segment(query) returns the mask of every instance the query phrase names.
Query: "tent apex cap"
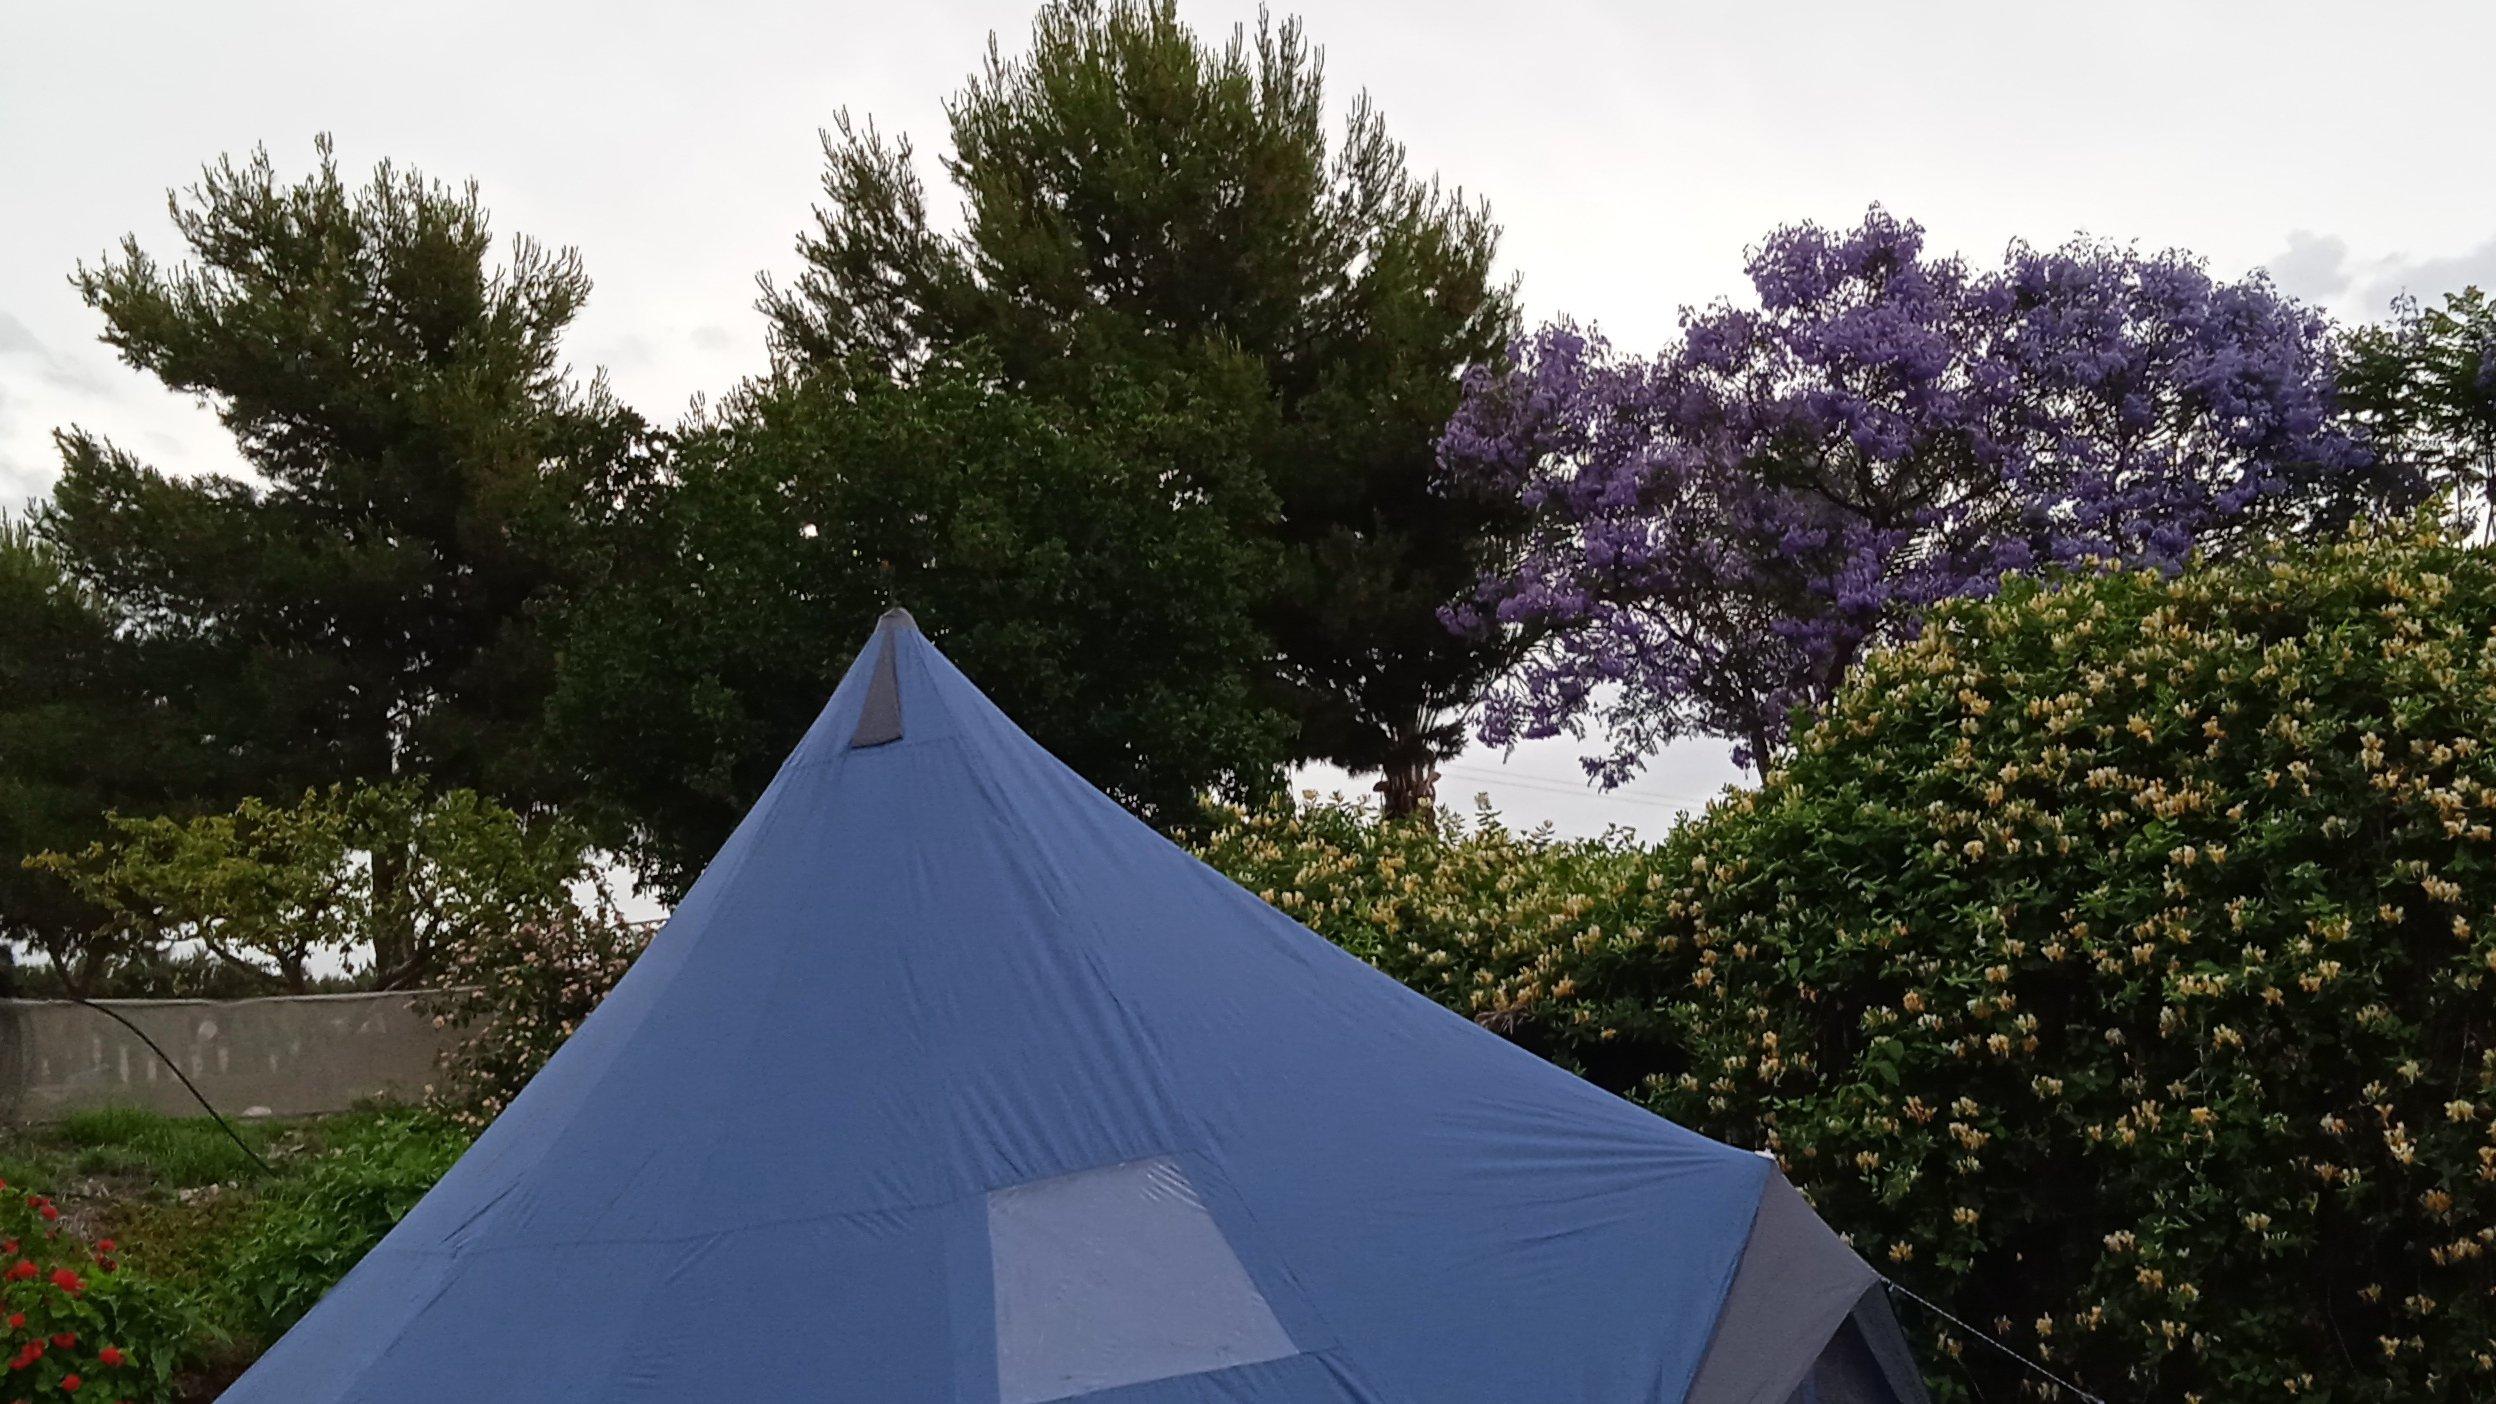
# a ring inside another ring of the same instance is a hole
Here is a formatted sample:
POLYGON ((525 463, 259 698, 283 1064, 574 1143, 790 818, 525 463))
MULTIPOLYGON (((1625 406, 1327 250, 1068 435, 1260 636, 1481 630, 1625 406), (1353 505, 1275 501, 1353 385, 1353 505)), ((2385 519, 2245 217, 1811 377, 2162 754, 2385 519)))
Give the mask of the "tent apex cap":
POLYGON ((877 621, 879 628, 889 626, 916 629, 915 619, 906 608, 894 607, 884 612, 877 621))

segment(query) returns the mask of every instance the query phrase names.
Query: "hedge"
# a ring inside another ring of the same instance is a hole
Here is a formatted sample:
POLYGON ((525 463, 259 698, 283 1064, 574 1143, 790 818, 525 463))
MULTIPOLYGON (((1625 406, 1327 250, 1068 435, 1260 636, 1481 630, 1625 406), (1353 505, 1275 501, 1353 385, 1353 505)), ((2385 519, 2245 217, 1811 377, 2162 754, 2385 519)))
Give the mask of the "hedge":
MULTIPOLYGON (((1759 789, 1732 793, 1656 848, 1514 835, 1493 824, 1386 825, 1339 805, 1231 816, 1204 848, 1215 863, 1404 980, 1672 1118, 1737 1144, 1766 1148, 1875 1265, 2110 1398, 2381 1400, 2496 1396, 2496 1011, 2487 984, 2496 956, 2496 573, 2487 554, 2406 529, 2303 548, 2274 561, 2187 572, 2097 575, 1942 609, 1914 642, 1871 658, 1759 789)), ((1994 1399, 2046 1392, 2010 1361, 1944 1330, 1933 1335, 1937 1398, 1994 1399)))

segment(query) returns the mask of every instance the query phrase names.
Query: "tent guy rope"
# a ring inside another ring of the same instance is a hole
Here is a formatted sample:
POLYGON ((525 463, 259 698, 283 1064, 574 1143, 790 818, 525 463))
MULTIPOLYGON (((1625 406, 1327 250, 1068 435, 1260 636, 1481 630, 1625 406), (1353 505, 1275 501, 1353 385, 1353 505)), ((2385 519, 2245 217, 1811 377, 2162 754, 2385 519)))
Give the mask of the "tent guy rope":
POLYGON ((1961 1319, 1935 1303, 1885 1276, 1882 1284, 1893 1293, 1916 1303, 1962 1331, 1982 1341, 2086 1404, 2111 1404, 2102 1397, 2092 1394, 2047 1368, 2041 1363, 2021 1353, 1993 1335, 1961 1319))

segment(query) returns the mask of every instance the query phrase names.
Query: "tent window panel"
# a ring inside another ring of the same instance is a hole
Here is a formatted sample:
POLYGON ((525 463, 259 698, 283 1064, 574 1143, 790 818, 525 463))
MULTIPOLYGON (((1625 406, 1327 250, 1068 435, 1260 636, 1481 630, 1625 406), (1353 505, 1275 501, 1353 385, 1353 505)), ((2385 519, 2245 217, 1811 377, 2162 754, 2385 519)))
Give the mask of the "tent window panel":
POLYGON ((1044 1404, 1121 1386, 1278 1359, 1298 1353, 1176 1160, 1155 1157, 993 1191, 987 1203, 993 1274, 1000 1404, 1044 1404))

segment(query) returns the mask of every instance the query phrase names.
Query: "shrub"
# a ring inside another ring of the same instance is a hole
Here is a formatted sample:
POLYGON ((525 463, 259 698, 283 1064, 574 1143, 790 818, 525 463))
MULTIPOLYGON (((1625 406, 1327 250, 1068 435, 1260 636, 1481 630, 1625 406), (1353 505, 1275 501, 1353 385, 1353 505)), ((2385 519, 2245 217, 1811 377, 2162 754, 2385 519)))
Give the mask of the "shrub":
MULTIPOLYGON (((1521 972, 1556 969, 1573 945, 1650 920, 1647 891, 1648 852, 1623 828, 1593 839, 1559 839, 1548 827, 1518 833, 1484 802, 1468 818, 1443 809, 1390 820, 1358 800, 1321 799, 1311 790, 1297 806, 1285 800, 1254 810, 1218 806, 1197 854, 1233 879, 1399 981, 1487 1024, 1517 1033, 1507 994, 1521 972)), ((1568 1048, 1546 1041, 1540 1052, 1574 1064, 1568 1048)))
POLYGON ((267 989, 306 993, 322 959, 351 961, 364 987, 399 988, 432 978, 442 958, 465 941, 556 918, 573 905, 573 888, 596 877, 584 832, 558 816, 525 818, 470 790, 428 791, 419 780, 309 790, 288 803, 246 798, 234 811, 191 818, 112 816, 112 836, 74 854, 44 853, 25 860, 27 866, 55 874, 108 920, 89 937, 110 957, 72 961, 88 986, 115 979, 115 966, 134 966, 134 980, 197 947, 217 958, 227 974, 267 989))
MULTIPOLYGON (((1353 883, 1335 873, 1349 847, 1318 824, 1304 850, 1261 855, 1250 870, 1346 884, 1304 915, 1375 944, 1375 910, 1430 910, 1389 887, 1440 893, 1441 912, 1379 963, 1434 971, 1424 987, 1698 1130, 1770 1151, 1875 1265, 2110 1397, 2216 1400, 2278 1395, 2363 1401, 2496 1395, 2496 1010, 2487 988, 2496 954, 2496 562, 2426 534, 2326 543, 2279 560, 2185 573, 2108 575, 1943 609, 1915 642, 1872 658, 1757 791, 1733 795, 1641 859, 1645 878, 1596 889, 1583 919, 1518 943, 1479 936, 1473 916, 1545 881, 1522 870, 1495 876, 1452 843, 1353 883)), ((1958 1399, 2015 1396, 2019 1367, 1945 1334, 1936 1393, 1958 1399)))
POLYGON ((443 1079, 431 1089, 431 1101, 458 1123, 476 1131, 501 1112, 620 979, 649 937, 650 927, 625 923, 606 910, 587 910, 553 920, 482 930, 448 954, 444 971, 445 990, 427 1001, 438 1026, 461 1030, 460 1040, 442 1055, 443 1079))
POLYGON ((419 1112, 396 1112, 358 1124, 332 1144, 307 1171, 271 1189, 229 1260, 227 1287, 234 1309, 227 1315, 245 1335, 266 1343, 287 1329, 372 1248, 440 1178, 466 1148, 468 1136, 440 1118, 419 1112))
POLYGON ((197 1324, 183 1300, 158 1285, 119 1271, 118 1244, 110 1238, 90 1242, 68 1225, 51 1198, 0 1182, 0 1351, 5 1351, 0 1387, 14 1398, 60 1393, 150 1403, 170 1399, 175 1368, 198 1334, 197 1324))

